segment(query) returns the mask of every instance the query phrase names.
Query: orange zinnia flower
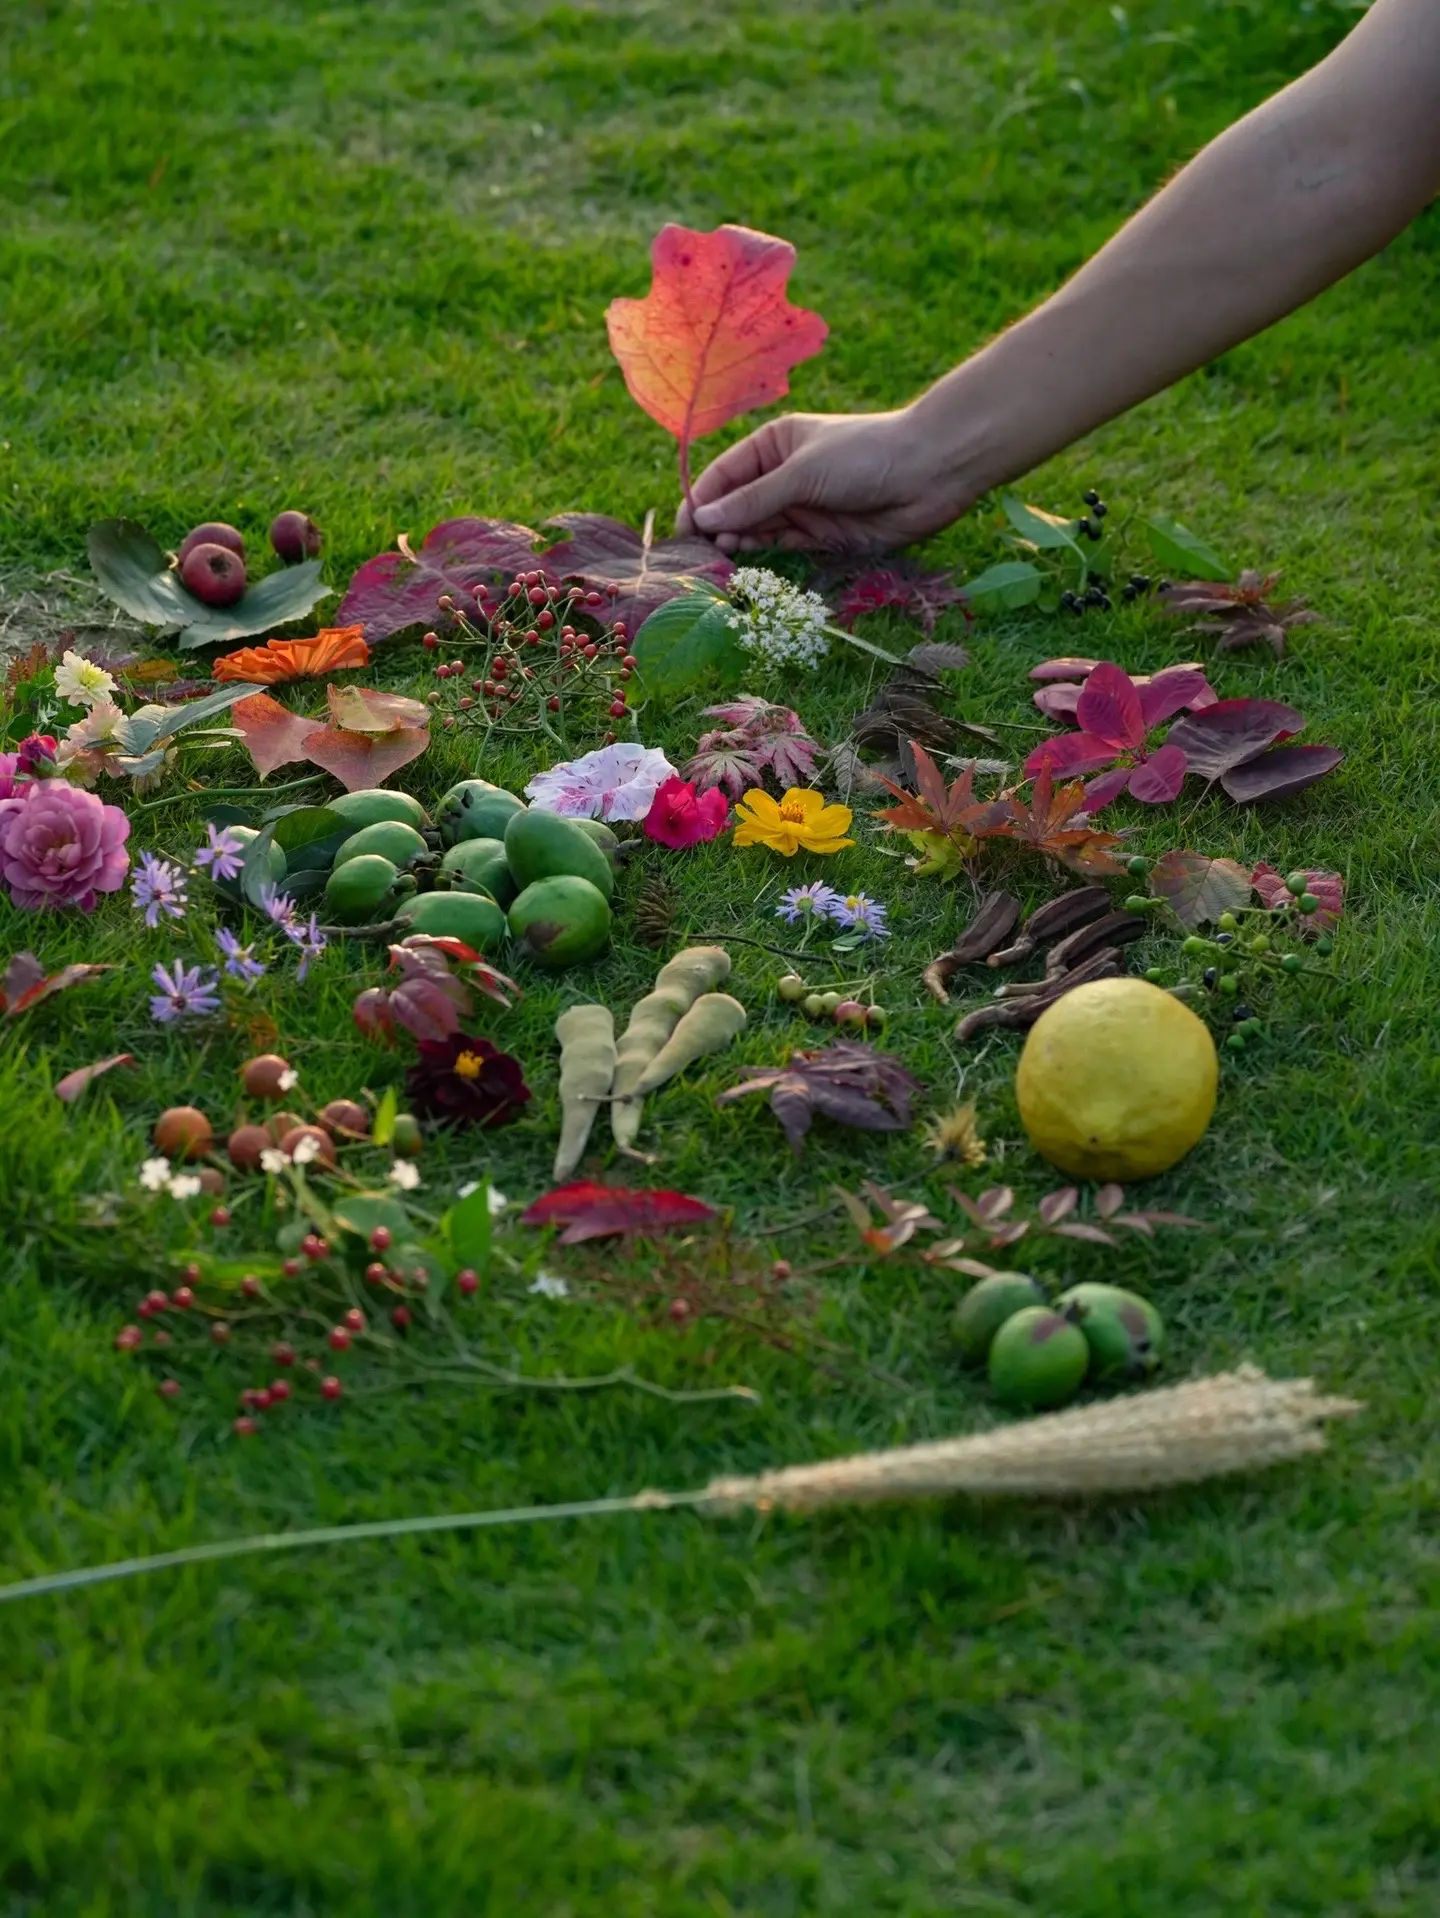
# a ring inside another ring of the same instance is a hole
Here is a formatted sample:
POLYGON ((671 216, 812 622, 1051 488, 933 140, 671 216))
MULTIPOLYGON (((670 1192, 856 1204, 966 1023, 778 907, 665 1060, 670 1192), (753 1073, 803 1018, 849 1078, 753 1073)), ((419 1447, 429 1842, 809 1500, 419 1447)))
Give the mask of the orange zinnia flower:
POLYGON ((788 857, 802 851, 829 854, 853 845, 855 841, 844 836, 853 818, 850 807, 826 803, 822 794, 811 789, 791 788, 778 800, 759 787, 745 794, 736 807, 738 823, 733 844, 738 848, 760 843, 788 857))
POLYGON ((214 679, 273 684, 308 677, 319 677, 333 671, 365 667, 371 658, 361 624, 323 630, 311 637, 298 640, 272 640, 262 647, 244 648, 218 658, 211 669, 214 679))

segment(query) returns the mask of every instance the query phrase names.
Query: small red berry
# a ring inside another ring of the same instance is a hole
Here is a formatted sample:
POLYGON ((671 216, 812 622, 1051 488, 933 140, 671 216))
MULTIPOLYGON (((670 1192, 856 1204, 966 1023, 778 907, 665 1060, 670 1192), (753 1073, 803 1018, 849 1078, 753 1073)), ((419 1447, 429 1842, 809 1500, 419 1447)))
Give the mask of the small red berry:
POLYGON ((458 722, 456 716, 452 714, 445 716, 442 722, 443 728, 447 730, 454 729, 458 722))
POLYGON ((408 1307, 399 1304, 392 1312, 391 1316, 392 1322, 397 1329, 402 1331, 412 1323, 412 1315, 408 1307))
POLYGON ((302 1241, 301 1250, 307 1259, 317 1261, 327 1256, 329 1251, 328 1243, 322 1236, 311 1233, 302 1241))
POLYGON ((625 700, 617 697, 610 705, 608 709, 610 716, 616 718, 624 717, 627 711, 625 700))
POLYGON ((158 1346, 168 1346, 172 1341, 171 1335, 162 1329, 156 1331, 153 1335, 153 1343, 158 1346))
POLYGON ((291 1397, 292 1391, 290 1383, 282 1378, 273 1381, 268 1389, 268 1398, 272 1404, 282 1403, 291 1397))
POLYGON ((527 597, 530 604, 534 606, 543 606, 546 602, 548 596, 541 586, 533 586, 528 592, 527 597))
POLYGON ((359 1307, 352 1307, 345 1313, 343 1323, 350 1332, 357 1333, 364 1331, 366 1322, 363 1313, 359 1307))
POLYGON ((614 637, 621 640, 627 636, 628 629, 626 623, 622 621, 616 621, 612 623, 611 630, 614 637))
POLYGON ((686 1299, 681 1297, 673 1300, 669 1308, 669 1316, 671 1320, 677 1323, 683 1322, 690 1317, 692 1308, 686 1299))
POLYGON ((439 596, 437 603, 440 609, 446 611, 452 611, 454 607, 454 601, 452 597, 449 593, 444 593, 439 596))
POLYGON ((618 676, 622 684, 629 682, 633 675, 630 669, 622 668, 618 676))
POLYGON ((147 1294, 144 1302, 152 1314, 162 1312, 166 1309, 170 1302, 166 1294, 162 1290, 154 1289, 147 1294))
POLYGON ((248 1299, 257 1298, 261 1292, 261 1284, 258 1278, 253 1275, 244 1275, 240 1282, 241 1295, 248 1299))
POLYGON ((336 1400, 342 1395, 343 1387, 339 1378, 333 1375, 329 1375, 321 1380, 320 1389, 322 1397, 328 1400, 336 1400))
POLYGON ((603 603, 601 594, 592 590, 586 594, 584 600, 585 605, 590 608, 598 608, 603 603))
POLYGON ((377 1252, 383 1252, 388 1249, 392 1242, 392 1235, 389 1229, 381 1224, 372 1230, 369 1239, 370 1248, 377 1252))
POLYGON ((328 1343, 333 1350, 340 1352, 347 1350, 351 1342, 351 1334, 344 1325, 335 1325, 331 1330, 328 1336, 328 1343))
POLYGON ((191 1262, 181 1269, 181 1277, 183 1282, 192 1285, 198 1283, 203 1276, 202 1270, 199 1264, 191 1262))
POLYGON ((210 1337, 213 1343, 220 1345, 228 1344, 231 1337, 231 1329, 227 1322, 217 1320, 210 1329, 210 1337))
POLYGON ((250 1395, 250 1403, 255 1410, 263 1411, 271 1408, 272 1400, 270 1392, 265 1389, 254 1389, 250 1395))
POLYGON ((366 1280, 373 1285, 384 1285, 389 1277, 389 1269, 382 1261, 375 1261, 366 1266, 364 1275, 366 1280))
POLYGON ((626 653, 621 660, 622 667, 628 670, 632 670, 637 666, 638 662, 636 658, 633 654, 626 653))
POLYGON ((189 1309, 194 1303, 194 1291, 187 1285, 182 1285, 176 1289, 172 1295, 172 1302, 174 1306, 182 1310, 189 1309))
POLYGON ((232 1217, 230 1209, 224 1206, 218 1206, 213 1208, 208 1220, 212 1226, 218 1229, 229 1225, 232 1217))
POLYGON ((234 1419, 232 1423, 232 1430, 237 1436, 244 1437, 254 1436, 258 1430, 257 1422, 249 1416, 241 1415, 234 1419))
POLYGON ((457 709, 462 712, 471 710, 474 706, 476 702, 471 698, 467 696, 458 700, 457 705, 457 709))
POLYGON ((473 1268, 464 1268, 456 1275, 456 1286, 460 1293, 466 1296, 471 1296, 477 1291, 480 1283, 478 1274, 473 1268))
POLYGON ((172 1400, 179 1396, 181 1389, 180 1381, 173 1378, 166 1378, 158 1383, 157 1390, 162 1397, 172 1400))
POLYGON ((581 648, 583 656, 588 660, 592 660, 596 658, 600 648, 593 642, 589 642, 581 648))
POLYGON ((450 662, 450 672, 451 676, 459 676, 463 675, 465 669, 463 660, 456 659, 450 662))
POLYGON ((538 647, 541 642, 540 634, 535 631, 529 631, 524 637, 524 642, 526 646, 531 648, 538 647))
POLYGON ((778 1281, 788 1280, 792 1274, 792 1267, 789 1261, 782 1259, 778 1259, 772 1263, 772 1277, 778 1281))
POLYGON ((509 661, 504 655, 495 657, 491 665, 491 674, 497 681, 506 677, 510 669, 509 661))
POLYGON ((296 1353, 294 1347, 288 1342, 282 1341, 276 1343, 272 1349, 272 1360, 278 1365, 286 1367, 293 1366, 296 1359, 296 1353))
POLYGON ((609 744, 616 743, 617 737, 616 732, 610 731, 604 735, 604 743, 609 744))
POLYGON ((304 1262, 301 1258, 291 1257, 284 1260, 282 1264, 282 1270, 285 1276, 292 1278, 299 1276, 304 1269, 304 1262))
POLYGON ((422 647, 430 652, 437 649, 440 642, 437 634, 433 631, 427 631, 422 637, 422 647))
POLYGON ((448 679, 451 675, 451 669, 448 664, 443 663, 436 666, 434 670, 434 676, 441 679, 448 679))
POLYGON ((126 1325, 117 1334, 114 1341, 114 1349, 121 1351, 134 1350, 142 1343, 143 1333, 138 1325, 126 1325))
POLYGON ((481 683, 481 690, 486 697, 493 697, 497 690, 496 682, 492 679, 487 679, 481 683))
POLYGON ((550 630, 555 624, 554 614, 547 609, 539 614, 536 623, 537 627, 544 632, 550 630))
POLYGON ((552 712, 560 710, 561 702, 558 696, 551 696, 547 701, 547 708, 552 712))

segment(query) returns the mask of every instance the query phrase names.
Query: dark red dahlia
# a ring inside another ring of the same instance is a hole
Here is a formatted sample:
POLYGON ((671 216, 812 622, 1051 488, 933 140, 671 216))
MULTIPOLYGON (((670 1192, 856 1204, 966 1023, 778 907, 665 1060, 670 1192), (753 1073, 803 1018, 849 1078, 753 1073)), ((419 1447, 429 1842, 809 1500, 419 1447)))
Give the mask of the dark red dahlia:
POLYGON ((422 1116, 443 1123, 474 1125, 489 1128, 514 1122, 532 1095, 518 1060, 496 1048, 491 1041, 457 1032, 444 1038, 419 1043, 419 1060, 406 1074, 406 1089, 413 1109, 422 1116))

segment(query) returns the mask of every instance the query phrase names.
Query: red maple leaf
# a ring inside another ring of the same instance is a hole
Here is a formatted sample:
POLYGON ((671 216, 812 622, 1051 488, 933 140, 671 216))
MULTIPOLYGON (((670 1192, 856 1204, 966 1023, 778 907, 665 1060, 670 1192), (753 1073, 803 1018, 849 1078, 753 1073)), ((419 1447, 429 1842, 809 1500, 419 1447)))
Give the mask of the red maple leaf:
POLYGON ((650 1236, 667 1229, 701 1223, 715 1217, 714 1209, 701 1201, 672 1190, 650 1190, 608 1186, 592 1181, 576 1180, 535 1200, 521 1217, 523 1225, 564 1225, 559 1244, 572 1244, 599 1237, 620 1236, 650 1236))
POLYGON ((677 438, 681 481, 689 498, 689 445, 753 408, 772 403, 789 392, 788 369, 821 350, 829 331, 821 317, 789 303, 785 288, 797 254, 788 242, 742 226, 725 225, 706 233, 668 223, 651 244, 652 286, 644 299, 615 299, 605 313, 610 344, 635 402, 677 438))
POLYGON ((1078 872, 1088 875, 1118 875, 1123 869, 1110 855, 1109 848, 1123 844, 1123 836, 1090 826, 1084 816, 1087 803, 1084 783, 1077 780, 1055 789, 1049 766, 1044 766, 1034 780, 1030 800, 1022 800, 1015 791, 1002 796, 1010 816, 997 835, 1019 840, 1044 857, 1052 858, 1078 872))
POLYGON ((877 816, 894 830, 905 832, 926 832, 973 838, 985 836, 1010 819, 1006 801, 977 801, 973 793, 974 767, 967 767, 949 787, 926 749, 913 739, 910 744, 916 767, 917 794, 912 794, 882 775, 882 782, 902 803, 883 811, 877 816))

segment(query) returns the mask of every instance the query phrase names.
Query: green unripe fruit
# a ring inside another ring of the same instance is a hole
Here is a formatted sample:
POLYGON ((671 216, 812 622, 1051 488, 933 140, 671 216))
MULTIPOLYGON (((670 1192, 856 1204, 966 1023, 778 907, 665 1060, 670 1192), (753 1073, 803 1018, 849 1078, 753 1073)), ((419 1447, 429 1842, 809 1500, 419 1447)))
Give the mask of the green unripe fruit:
POLYGON ((806 982, 797 974, 791 973, 781 977, 776 986, 777 995, 786 1003, 797 1004, 807 996, 806 982))
POLYGON ((420 831, 405 823, 397 821, 379 821, 354 832, 335 853, 333 867, 338 868, 356 858, 369 854, 377 854, 388 859, 399 869, 407 868, 430 851, 420 831))
POLYGON ((619 838, 610 827, 600 820, 587 818, 577 819, 572 822, 581 829, 612 862, 620 843, 619 838))
POLYGON ((992 1387, 1004 1403, 1031 1408, 1055 1407, 1072 1397, 1084 1378, 1090 1362, 1090 1348, 1080 1329, 1064 1316, 1043 1306, 1028 1306, 1006 1319, 992 1339, 988 1356, 988 1375, 992 1387))
POLYGON ((423 1142, 419 1125, 413 1115, 404 1112, 395 1117, 390 1143, 392 1150, 398 1157, 415 1158, 420 1154, 423 1142))
POLYGON ((1130 876, 1137 878, 1145 877, 1149 871, 1149 861, 1142 855, 1134 855, 1126 862, 1126 870, 1130 876))
POLYGON ((1259 955, 1267 954, 1271 948, 1271 942, 1269 936, 1264 934, 1259 934, 1249 941, 1249 950, 1253 953, 1259 955))
POLYGON ((1318 910, 1320 902, 1316 896, 1307 892, 1299 897, 1297 903, 1299 911, 1306 916, 1312 915, 1318 910))
POLYGON ((1218 981, 1218 989, 1224 995, 1233 997, 1238 994, 1240 984, 1238 974, 1231 972, 1225 972, 1218 981))
POLYGON ((866 1024, 869 1029, 878 1030, 883 1030, 888 1022, 888 1011, 881 1005, 872 1005, 867 1009, 866 1018, 866 1024))
POLYGON ((1298 897, 1302 896, 1308 891, 1308 876, 1302 871, 1296 871, 1289 874, 1285 881, 1286 890, 1293 896, 1298 897))
POLYGON ((1149 910, 1153 902, 1148 897, 1136 894, 1128 896, 1123 903, 1123 909, 1127 912, 1134 914, 1143 913, 1149 910))
POLYGON ((359 925, 388 916, 396 899, 415 890, 415 880, 408 875, 402 876, 392 861, 377 853, 362 855, 334 868, 325 885, 324 902, 327 915, 341 925, 359 925))
POLYGON ((445 794, 437 808, 436 821, 444 845, 448 848, 468 839, 487 838, 503 840, 509 819, 526 808, 523 799, 484 780, 472 779, 457 784, 445 794))
POLYGON ((1159 1367, 1164 1340, 1164 1326, 1159 1313, 1148 1301, 1128 1290, 1100 1283, 1083 1283, 1070 1288, 1057 1299, 1055 1308, 1077 1324, 1090 1350, 1090 1376, 1100 1383, 1148 1377, 1159 1367))
POLYGON ((1210 942, 1192 934, 1185 939, 1182 945, 1182 951, 1189 956, 1199 956, 1209 953, 1212 948, 1210 942))
POLYGON ((1157 966, 1146 969, 1144 976, 1148 982, 1159 985, 1163 983, 1165 975, 1163 968, 1157 966))
POLYGON ((1300 972, 1303 966, 1303 959, 1297 954, 1291 953, 1285 955, 1281 961, 1282 969, 1288 973, 1294 974, 1300 972))
POLYGON ((802 1009, 810 1018, 817 1018, 823 1016, 826 1010, 822 996, 816 993, 808 993, 802 1003, 802 1009))
POLYGON ((1224 911, 1219 918, 1216 924, 1220 930, 1232 933, 1238 929, 1238 920, 1232 911, 1224 911))
POLYGON ((385 788, 376 788, 344 793, 326 802, 328 809, 338 814, 357 830, 382 821, 393 821, 410 825, 418 831, 429 824, 429 819, 420 803, 409 794, 385 788))
POLYGON ((1263 1021, 1256 1017, 1252 1017, 1241 1022, 1238 1030, 1249 1039, 1262 1036, 1264 1031, 1263 1021))
POLYGON ((538 808, 514 812, 505 829, 504 844, 508 866, 521 889, 552 877, 567 876, 584 879, 597 889, 608 903, 613 893, 614 870, 607 856, 577 822, 538 808))
POLYGON ((431 936, 459 939, 476 950, 492 954, 504 945, 508 929, 505 913, 494 899, 477 891, 432 891, 401 906, 398 916, 409 932, 431 936))
POLYGON ((1248 1043, 1247 1038, 1243 1031, 1237 1029, 1229 1034, 1225 1041, 1227 1049, 1236 1052, 1243 1051, 1248 1043))
POLYGON ((514 900, 517 888, 507 862, 503 843, 497 840, 480 838, 461 841, 443 855, 437 884, 457 891, 484 893, 506 908, 514 900))
POLYGON ((827 1014, 833 1014, 837 1007, 842 1003, 840 993, 828 991, 820 995, 822 1011, 827 1014))
POLYGON ((556 874, 531 883, 518 895, 509 912, 509 931, 530 958, 547 969, 558 969, 595 958, 609 940, 612 917, 606 897, 589 880, 572 874, 556 874))
POLYGON ((985 1363, 994 1336, 1005 1322, 1024 1308, 1044 1305, 1044 1294, 1033 1278, 1021 1273, 997 1272, 979 1281, 964 1295, 956 1309, 952 1323, 954 1338, 964 1363, 978 1366, 985 1363))
MULTIPOLYGON (((287 854, 272 839, 264 856, 267 870, 265 877, 271 884, 278 885, 285 879, 287 871, 287 854)), ((234 826, 227 829, 233 838, 241 842, 244 851, 248 854, 250 847, 260 836, 259 829, 243 826, 234 826)), ((243 883, 242 876, 237 875, 236 885, 243 883)))
POLYGON ((1322 934, 1315 940, 1315 950, 1319 955, 1328 957, 1334 952, 1334 939, 1328 934, 1322 934))

